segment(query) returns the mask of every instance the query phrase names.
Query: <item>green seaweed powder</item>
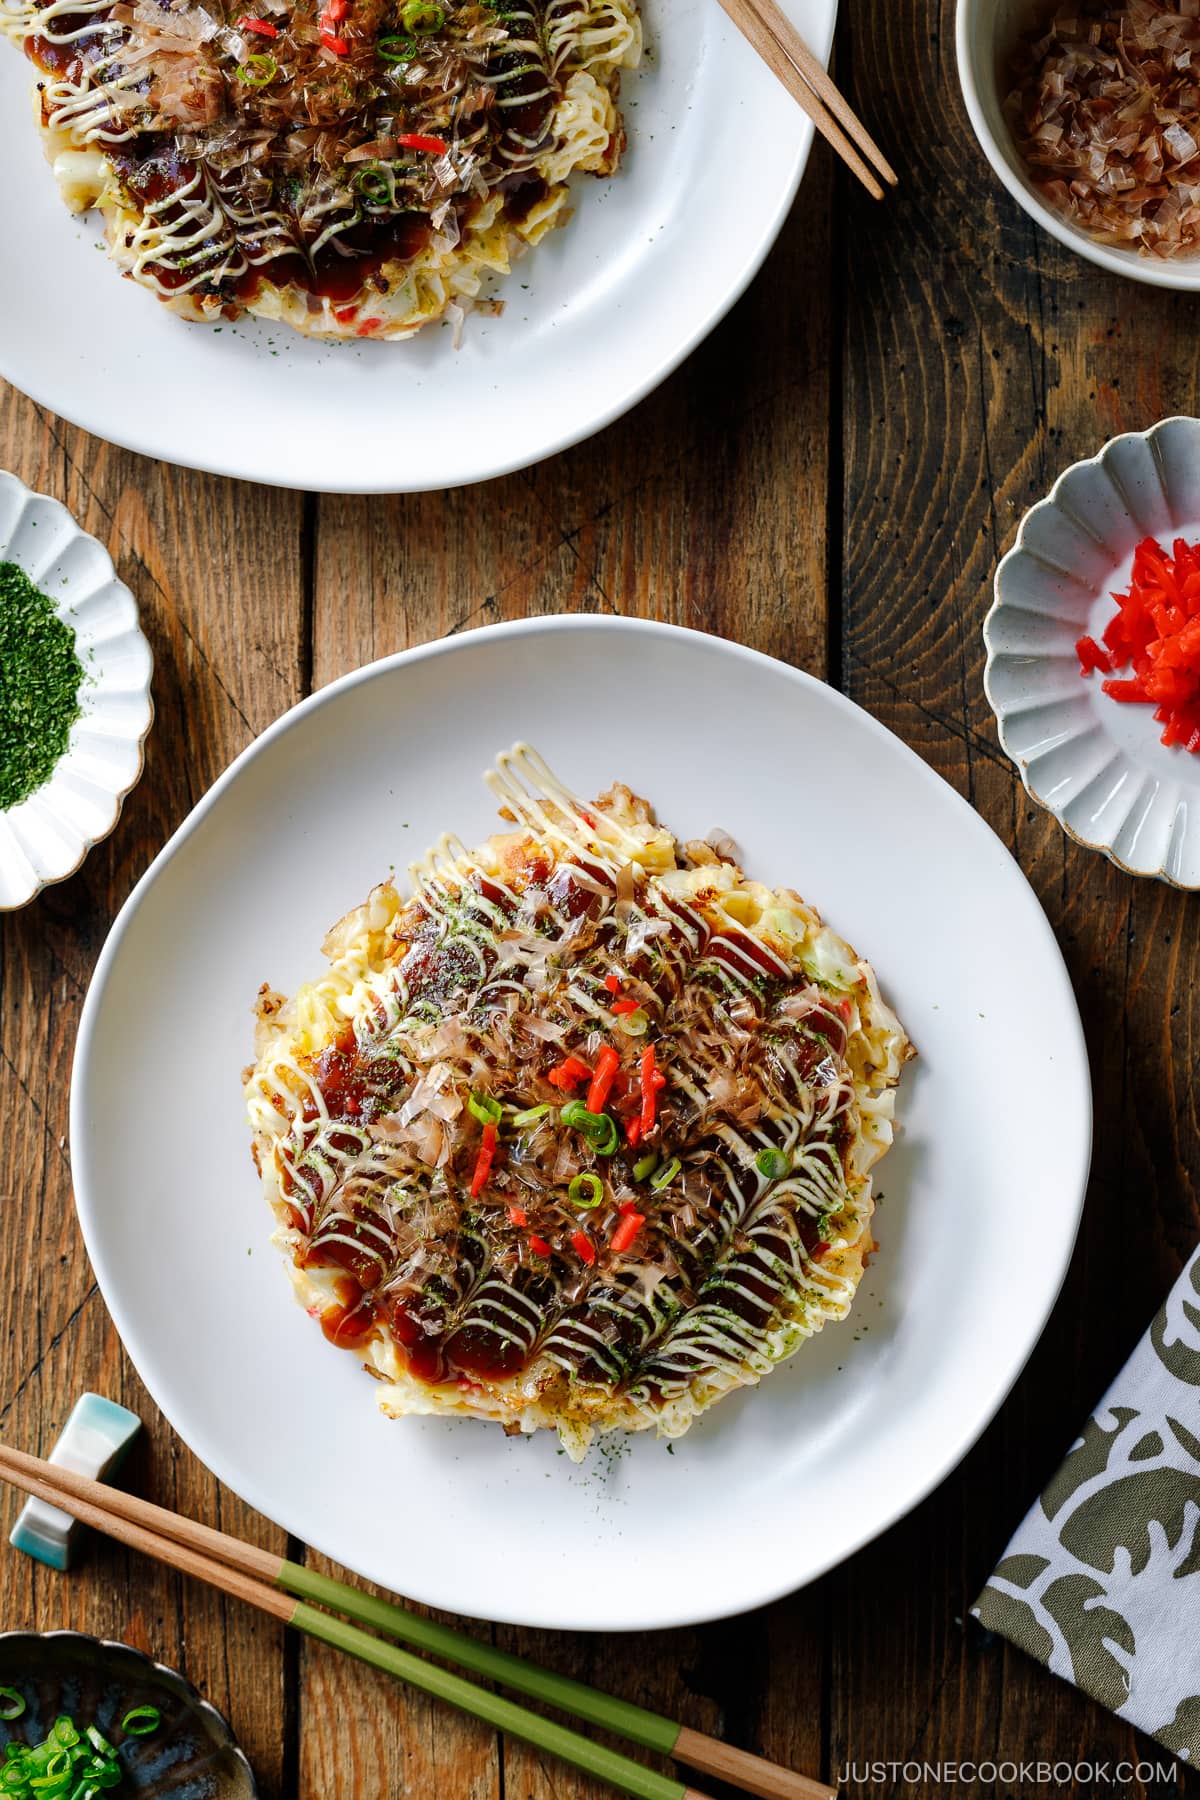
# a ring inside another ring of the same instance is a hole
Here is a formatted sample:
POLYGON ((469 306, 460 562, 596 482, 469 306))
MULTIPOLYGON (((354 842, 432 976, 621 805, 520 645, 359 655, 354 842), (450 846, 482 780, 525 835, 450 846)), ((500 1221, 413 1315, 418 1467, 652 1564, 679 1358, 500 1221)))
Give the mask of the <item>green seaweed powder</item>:
POLYGON ((18 564, 0 561, 0 812, 18 805, 45 783, 67 748, 71 726, 80 715, 79 690, 85 672, 77 654, 74 630, 58 616, 53 602, 34 585, 18 564))

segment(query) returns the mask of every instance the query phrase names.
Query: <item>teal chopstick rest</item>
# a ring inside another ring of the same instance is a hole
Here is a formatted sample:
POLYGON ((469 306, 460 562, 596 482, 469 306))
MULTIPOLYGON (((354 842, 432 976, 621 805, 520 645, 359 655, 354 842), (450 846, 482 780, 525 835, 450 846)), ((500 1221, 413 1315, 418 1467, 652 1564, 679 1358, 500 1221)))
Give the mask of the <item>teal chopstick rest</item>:
MULTIPOLYGON (((142 1426, 135 1413, 95 1393, 87 1392, 77 1401, 47 1460, 83 1476, 103 1481, 118 1470, 142 1426)), ((30 1498, 23 1507, 8 1539, 12 1546, 52 1568, 63 1572, 72 1565, 84 1528, 67 1513, 40 1500, 30 1498)))

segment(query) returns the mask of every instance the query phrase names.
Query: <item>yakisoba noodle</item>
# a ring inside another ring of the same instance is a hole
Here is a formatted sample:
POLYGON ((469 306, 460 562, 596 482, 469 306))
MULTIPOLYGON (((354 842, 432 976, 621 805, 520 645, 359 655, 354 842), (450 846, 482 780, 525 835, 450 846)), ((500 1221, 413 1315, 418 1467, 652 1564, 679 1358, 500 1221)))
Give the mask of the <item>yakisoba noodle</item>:
POLYGON ((414 870, 410 900, 385 882, 326 939, 327 973, 288 1001, 264 987, 258 1001, 258 1061, 246 1080, 255 1156, 299 1297, 333 1342, 356 1351, 379 1381, 383 1411, 491 1419, 518 1433, 552 1426, 577 1458, 598 1432, 651 1427, 674 1438, 728 1391, 758 1381, 826 1322, 846 1316, 871 1246, 871 1167, 892 1142, 894 1091, 910 1046, 870 970, 797 894, 746 880, 726 843, 678 843, 625 786, 583 806, 526 746, 516 746, 487 778, 513 828, 471 852, 449 837, 414 870))
POLYGON ((575 171, 612 175, 625 143, 618 101, 620 71, 637 66, 643 41, 633 0, 93 0, 0 0, 0 20, 37 66, 36 112, 63 196, 72 210, 101 209, 112 259, 177 313, 200 320, 249 312, 321 336, 405 337, 436 318, 462 319, 490 276, 507 274, 513 259, 569 216, 567 180, 575 171))

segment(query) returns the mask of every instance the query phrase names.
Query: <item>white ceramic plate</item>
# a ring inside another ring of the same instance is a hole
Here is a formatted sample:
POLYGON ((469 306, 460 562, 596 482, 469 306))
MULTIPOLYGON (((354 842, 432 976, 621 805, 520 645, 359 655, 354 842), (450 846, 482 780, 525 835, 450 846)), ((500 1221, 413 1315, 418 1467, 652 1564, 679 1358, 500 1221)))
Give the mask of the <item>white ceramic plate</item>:
MULTIPOLYGON (((51 409, 100 436, 158 458, 234 476, 308 489, 368 493, 444 488, 522 468, 591 434, 627 410, 667 375, 726 312, 757 270, 791 205, 810 147, 812 126, 712 0, 644 0, 649 55, 641 71, 624 79, 629 159, 613 181, 579 180, 575 217, 522 260, 499 292, 507 304, 501 318, 471 317, 459 352, 441 327, 401 344, 315 344, 285 329, 246 321, 217 330, 183 323, 119 274, 98 250, 99 227, 71 218, 62 207, 29 116, 30 64, 0 40, 0 140, 7 175, 0 192, 0 238, 10 244, 37 244, 36 277, 0 282, 0 373, 51 409)), ((819 56, 829 56, 837 0, 785 0, 785 8, 819 56)))
POLYGON ((895 1520, 955 1464, 997 1409, 1038 1335, 1057 1292, 1075 1235, 1090 1152, 1089 1078, 1077 1010, 1058 947, 1022 874, 983 822, 904 745, 843 697, 795 670, 714 638, 634 621, 572 617, 489 628, 389 659, 338 682, 278 721, 218 782, 137 888, 103 952, 81 1023, 72 1099, 73 1166, 80 1221, 108 1305, 145 1382, 179 1432, 222 1480, 294 1533, 366 1576, 437 1607, 534 1625, 611 1630, 675 1625, 750 1608, 811 1579, 895 1520), (828 1330, 757 1389, 728 1398, 673 1448, 644 1434, 574 1470, 547 1433, 521 1441, 474 1422, 385 1421, 355 1356, 333 1350, 293 1300, 249 1157, 239 1073, 251 1052, 250 1002, 263 979, 288 991, 316 968, 324 928, 448 827, 472 842, 496 826, 480 774, 498 749, 525 735, 585 794, 625 778, 686 838, 720 826, 736 834, 753 875, 800 887, 875 965, 922 1054, 902 1083, 903 1140, 881 1167, 880 1250, 849 1322, 828 1330))
POLYGON ((1128 589, 1135 547, 1147 535, 1169 547, 1176 537, 1200 542, 1200 420, 1178 416, 1145 432, 1112 439, 1096 457, 1072 466, 1022 521, 1016 544, 996 571, 995 600, 983 627, 987 653, 985 687, 998 721, 1002 745, 1016 765, 1030 794, 1055 815, 1076 842, 1102 851, 1129 873, 1156 876, 1185 889, 1200 887, 1200 755, 1162 745, 1151 706, 1120 704, 1102 692, 1102 674, 1081 678, 1074 642, 1086 632, 1098 641, 1115 608, 1111 595, 1128 589))
POLYGON ((81 715, 72 728, 66 750, 46 783, 20 804, 0 814, 0 912, 22 907, 47 885, 75 873, 91 847, 114 829, 125 797, 142 773, 144 740, 153 719, 150 685, 153 657, 139 626, 136 605, 127 587, 117 579, 108 550, 79 526, 59 501, 30 491, 14 474, 0 470, 0 561, 14 561, 51 600, 62 618, 73 628, 84 677, 79 696, 81 715))

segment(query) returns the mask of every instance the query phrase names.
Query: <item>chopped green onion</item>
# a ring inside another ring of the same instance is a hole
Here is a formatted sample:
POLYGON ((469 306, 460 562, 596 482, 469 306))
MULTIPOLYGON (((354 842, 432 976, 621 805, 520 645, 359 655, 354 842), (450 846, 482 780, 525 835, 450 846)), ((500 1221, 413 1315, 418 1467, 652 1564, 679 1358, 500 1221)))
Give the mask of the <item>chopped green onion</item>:
POLYGON ((22 1695, 12 1687, 0 1687, 0 1721, 7 1722, 19 1718, 26 1710, 26 1703, 22 1695))
POLYGON ((273 80, 278 72, 278 67, 273 57, 267 54, 252 54, 237 69, 238 79, 245 84, 256 87, 265 86, 273 80))
POLYGON ((429 3, 429 0, 407 0, 401 11, 401 21, 407 32, 419 35, 427 35, 441 30, 445 22, 445 12, 442 6, 429 3))
MULTIPOLYGON (((0 1792, 17 1800, 97 1800, 108 1790, 119 1788, 124 1776, 115 1746, 93 1725, 86 1726, 86 1743, 70 1715, 59 1715, 44 1741, 33 1746, 10 1740, 6 1743, 0 1768, 0 1792)), ((121 1728, 133 1736, 148 1735, 159 1728, 163 1718, 157 1707, 143 1706, 130 1710, 121 1728)), ((5 1717, 14 1717, 11 1701, 22 1701, 14 1689, 0 1689, 0 1700, 8 1700, 5 1717)))
POLYGON ((643 1180, 652 1173, 658 1163, 658 1152, 652 1152, 642 1158, 634 1165, 633 1172, 634 1179, 639 1181, 643 1180))
POLYGON ((417 50, 415 39, 411 36, 389 35, 379 39, 377 45, 377 53, 383 61, 396 65, 403 65, 413 61, 417 50))
POLYGON ((604 1194, 603 1184, 599 1177, 591 1172, 582 1172, 574 1177, 568 1186, 568 1198, 573 1205, 587 1209, 595 1208, 600 1205, 604 1194))
POLYGON ((598 1156, 607 1157, 615 1153, 618 1143, 618 1132, 615 1120, 610 1115, 600 1115, 602 1123, 600 1127, 589 1130, 586 1135, 590 1146, 598 1156))
POLYGON ((472 1092, 468 1099, 468 1109, 472 1116, 481 1124, 496 1123, 502 1118, 503 1110, 501 1104, 489 1095, 482 1095, 472 1092))
POLYGON ((549 1102, 529 1108, 514 1115, 511 1122, 515 1127, 523 1127, 535 1123, 549 1114, 553 1110, 549 1102))
POLYGON ((760 1174, 769 1181, 777 1180, 788 1174, 791 1168, 791 1159, 788 1154, 776 1148, 768 1148, 761 1151, 756 1158, 756 1166, 760 1174))
POLYGON ((681 1171, 681 1163, 679 1157, 674 1157, 650 1179, 650 1186, 653 1191, 660 1191, 681 1171))
POLYGON ((152 1734, 160 1726, 162 1717, 160 1710, 150 1705, 143 1705, 130 1711, 121 1722, 122 1731, 134 1736, 144 1736, 152 1734))
POLYGON ((639 1007, 632 1012, 616 1015, 613 1021, 616 1029, 631 1037, 640 1037, 645 1035, 649 1028, 649 1016, 644 1008, 639 1007))
POLYGON ((393 198, 392 185, 384 171, 377 165, 369 165, 357 173, 352 183, 354 189, 369 201, 381 206, 389 205, 393 198))
POLYGON ((609 1156, 615 1152, 618 1140, 617 1125, 611 1115, 593 1113, 587 1110, 582 1101, 576 1099, 568 1102, 561 1110, 560 1117, 566 1126, 579 1130, 595 1153, 601 1156, 609 1156))

